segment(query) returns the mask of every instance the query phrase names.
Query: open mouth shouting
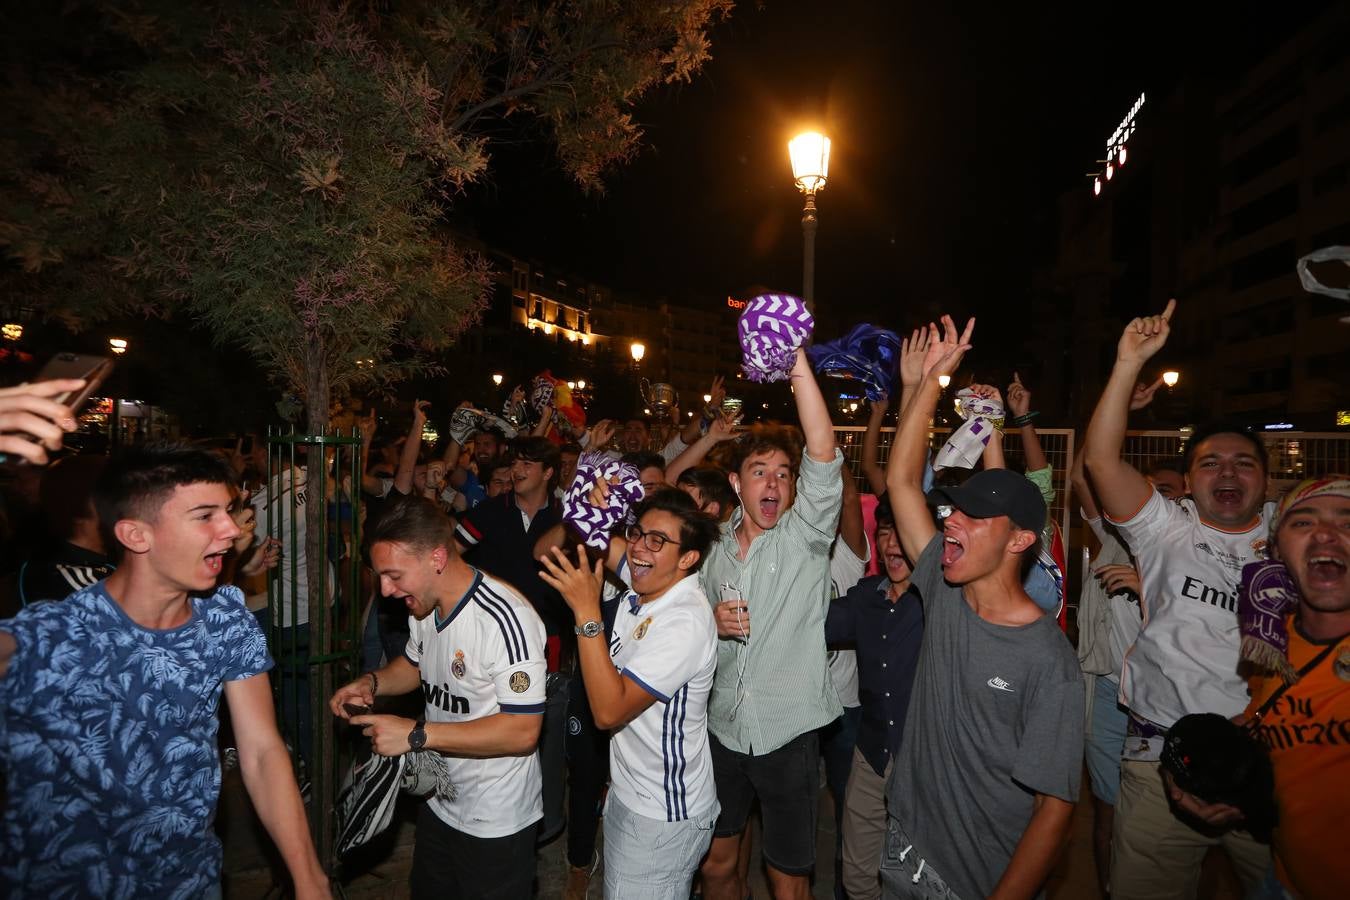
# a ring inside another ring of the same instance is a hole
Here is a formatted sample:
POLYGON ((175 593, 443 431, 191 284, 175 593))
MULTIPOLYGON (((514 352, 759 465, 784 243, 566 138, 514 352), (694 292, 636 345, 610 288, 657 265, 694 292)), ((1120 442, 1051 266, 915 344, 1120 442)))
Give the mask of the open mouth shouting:
POLYGON ((958 538, 945 532, 943 538, 944 543, 942 548, 941 563, 944 568, 952 565, 960 559, 964 554, 965 548, 958 538))
POLYGON ((1305 567, 1308 588, 1317 589, 1329 589, 1339 587, 1345 582, 1350 566, 1350 561, 1339 554, 1320 551, 1309 555, 1305 567))
POLYGON ((759 500, 758 506, 761 517, 767 521, 776 521, 781 509, 781 498, 775 495, 766 495, 759 500))
POLYGON ((1221 483, 1212 488, 1211 495, 1215 504, 1222 508, 1235 510, 1240 509, 1245 501, 1245 492, 1240 485, 1233 483, 1221 483))
POLYGON ((208 554, 204 557, 206 568, 212 578, 218 577, 223 567, 223 560, 229 549, 229 548, 208 554))

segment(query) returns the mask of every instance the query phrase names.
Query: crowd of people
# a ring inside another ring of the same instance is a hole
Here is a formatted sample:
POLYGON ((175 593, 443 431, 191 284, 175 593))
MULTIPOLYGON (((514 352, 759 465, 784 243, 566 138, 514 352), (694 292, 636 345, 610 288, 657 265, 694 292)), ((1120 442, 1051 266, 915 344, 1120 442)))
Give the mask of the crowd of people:
MULTIPOLYGON (((109 459, 69 456, 45 468, 39 493, 54 541, 32 552, 19 577, 21 612, 0 622, 0 761, 6 781, 0 876, 17 896, 221 896, 221 849, 210 828, 220 784, 218 707, 223 694, 244 783, 302 898, 328 895, 286 742, 304 759, 313 751, 305 709, 273 710, 266 631, 303 633, 306 607, 268 608, 266 582, 279 557, 302 551, 267 537, 257 522, 278 519, 294 539, 300 525, 295 498, 311 477, 328 477, 324 497, 362 492, 363 542, 341 551, 360 555, 367 577, 361 675, 332 693, 330 713, 358 728, 377 757, 432 760, 439 777, 418 812, 410 886, 414 897, 530 898, 538 846, 567 830, 567 900, 588 896, 602 857, 604 897, 739 900, 749 896, 752 828, 774 898, 809 898, 816 872, 822 771, 835 814, 837 898, 1037 898, 1061 861, 1087 769, 1099 887, 1112 898, 1194 897, 1207 851, 1221 846, 1249 898, 1339 898, 1350 878, 1337 827, 1350 790, 1350 476, 1321 472, 1273 498, 1262 439, 1235 423, 1196 428, 1181 457, 1138 470, 1122 457, 1128 417, 1158 390, 1143 373, 1168 340, 1173 303, 1129 324, 1069 477, 1096 552, 1070 624, 1065 538, 1049 513, 1056 480, 1036 433, 1030 386, 970 383, 961 396, 992 416, 978 442, 933 450, 932 425, 943 391, 975 344, 974 322, 927 324, 902 341, 896 362, 897 428, 886 460, 878 448, 890 397, 874 401, 857 480, 847 464, 805 350, 786 356, 796 422, 742 424, 715 379, 705 409, 663 442, 643 417, 570 428, 545 401, 535 422, 511 422, 461 403, 442 446, 423 441, 428 403, 416 401, 408 433, 382 442, 369 418, 359 487, 318 462, 266 478, 261 459, 180 445, 146 446, 109 459), (1025 472, 1005 466, 1003 432, 1019 432, 1025 472)), ((0 450, 41 468, 74 422, 58 398, 73 385, 55 381, 0 391, 0 450)))

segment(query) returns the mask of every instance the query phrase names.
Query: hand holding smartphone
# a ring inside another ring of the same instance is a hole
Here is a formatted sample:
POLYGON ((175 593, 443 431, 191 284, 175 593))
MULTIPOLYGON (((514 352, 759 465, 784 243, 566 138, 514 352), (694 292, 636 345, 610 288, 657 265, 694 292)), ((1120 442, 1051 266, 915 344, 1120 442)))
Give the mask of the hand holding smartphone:
POLYGON ((47 451, 61 448, 64 434, 76 430, 75 415, 111 371, 112 361, 103 358, 62 352, 56 355, 44 368, 36 381, 0 390, 0 463, 13 461, 41 465, 48 461, 47 451))

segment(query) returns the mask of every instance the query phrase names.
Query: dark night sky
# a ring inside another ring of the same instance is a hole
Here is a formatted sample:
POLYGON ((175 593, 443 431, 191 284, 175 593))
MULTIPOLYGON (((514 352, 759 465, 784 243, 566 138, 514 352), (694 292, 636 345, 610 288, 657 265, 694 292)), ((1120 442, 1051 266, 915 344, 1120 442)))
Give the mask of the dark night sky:
POLYGON ((803 125, 820 124, 833 139, 830 182, 818 199, 817 304, 839 312, 833 328, 864 320, 894 327, 913 326, 927 303, 1014 324, 1018 301, 1030 291, 1032 268, 1053 252, 1056 196, 1064 189, 1083 188, 1109 134, 1142 90, 1159 97, 1188 69, 1216 75, 1247 67, 1319 5, 1294 3, 1297 13, 1270 3, 1190 4, 962 4, 895 2, 741 0, 731 19, 713 31, 713 60, 692 84, 660 89, 639 107, 648 145, 634 162, 610 175, 605 196, 585 197, 537 144, 498 148, 489 181, 459 207, 489 242, 622 290, 713 306, 755 284, 799 293, 801 273, 800 195, 792 185, 785 141, 803 125))

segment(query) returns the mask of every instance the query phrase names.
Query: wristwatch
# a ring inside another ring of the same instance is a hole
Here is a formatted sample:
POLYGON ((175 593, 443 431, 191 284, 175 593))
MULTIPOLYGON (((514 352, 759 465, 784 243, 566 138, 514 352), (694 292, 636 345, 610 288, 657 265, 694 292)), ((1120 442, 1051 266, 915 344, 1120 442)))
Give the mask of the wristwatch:
POLYGON ((592 620, 586 622, 579 626, 574 626, 575 635, 587 637, 594 637, 600 635, 603 630, 603 624, 598 621, 592 620))
POLYGON ((427 735, 425 729, 425 719, 417 719, 413 727, 408 736, 408 743, 412 751, 421 751, 425 746, 427 739, 427 735))

